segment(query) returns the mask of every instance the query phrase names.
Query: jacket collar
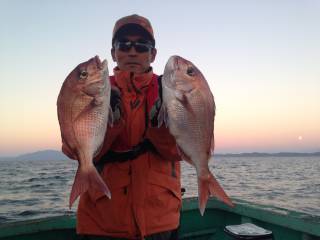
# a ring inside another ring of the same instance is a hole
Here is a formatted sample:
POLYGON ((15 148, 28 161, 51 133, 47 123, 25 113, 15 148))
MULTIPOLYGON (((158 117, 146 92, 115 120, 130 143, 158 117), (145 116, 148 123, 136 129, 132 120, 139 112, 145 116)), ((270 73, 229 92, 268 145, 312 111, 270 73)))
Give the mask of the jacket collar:
POLYGON ((137 74, 130 72, 121 70, 117 67, 113 69, 116 85, 121 89, 123 93, 128 93, 139 94, 146 91, 148 87, 151 82, 153 74, 153 69, 150 67, 149 71, 141 74, 137 74))

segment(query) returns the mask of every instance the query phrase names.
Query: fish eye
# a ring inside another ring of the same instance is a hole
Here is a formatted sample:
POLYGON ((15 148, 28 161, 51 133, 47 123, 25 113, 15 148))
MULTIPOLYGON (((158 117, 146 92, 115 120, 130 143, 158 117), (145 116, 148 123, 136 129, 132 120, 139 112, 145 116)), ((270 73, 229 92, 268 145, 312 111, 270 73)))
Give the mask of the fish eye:
POLYGON ((88 72, 85 70, 80 70, 80 74, 79 75, 80 79, 86 79, 88 76, 88 72))
POLYGON ((195 71, 193 67, 188 67, 187 70, 187 74, 190 76, 194 76, 195 75, 195 71))

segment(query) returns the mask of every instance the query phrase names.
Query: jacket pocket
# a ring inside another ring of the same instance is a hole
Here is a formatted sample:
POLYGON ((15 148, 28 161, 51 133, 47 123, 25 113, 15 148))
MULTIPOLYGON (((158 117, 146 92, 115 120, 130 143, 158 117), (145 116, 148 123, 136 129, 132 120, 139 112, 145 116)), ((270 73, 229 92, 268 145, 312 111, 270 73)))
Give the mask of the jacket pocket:
POLYGON ((151 209, 145 214, 149 214, 150 226, 156 226, 160 224, 167 225, 170 217, 179 214, 181 206, 181 199, 180 180, 169 175, 150 170, 148 180, 147 205, 151 209))
POLYGON ((98 214, 99 214, 99 218, 105 231, 109 233, 125 233, 129 232, 131 215, 130 202, 128 195, 129 186, 131 181, 128 172, 126 168, 120 168, 115 164, 109 164, 111 165, 106 165, 102 173, 102 177, 111 191, 111 200, 105 194, 100 191, 97 191, 93 189, 89 190, 89 194, 94 204, 98 214))

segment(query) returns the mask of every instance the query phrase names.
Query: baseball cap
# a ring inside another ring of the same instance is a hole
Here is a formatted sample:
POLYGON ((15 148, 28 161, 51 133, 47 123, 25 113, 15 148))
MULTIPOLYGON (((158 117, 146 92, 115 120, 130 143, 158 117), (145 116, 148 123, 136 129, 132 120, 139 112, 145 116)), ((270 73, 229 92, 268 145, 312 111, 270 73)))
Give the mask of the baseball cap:
POLYGON ((125 35, 131 35, 138 34, 147 39, 151 41, 153 46, 155 46, 155 42, 153 30, 150 21, 146 18, 136 14, 133 14, 119 19, 115 24, 113 31, 112 38, 112 44, 113 46, 115 40, 120 38, 125 35))

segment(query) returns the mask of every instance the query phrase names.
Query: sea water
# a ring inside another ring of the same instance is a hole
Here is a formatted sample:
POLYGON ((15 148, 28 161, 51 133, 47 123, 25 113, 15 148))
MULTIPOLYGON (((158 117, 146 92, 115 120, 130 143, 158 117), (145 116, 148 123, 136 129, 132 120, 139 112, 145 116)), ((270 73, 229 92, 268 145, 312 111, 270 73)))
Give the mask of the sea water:
MULTIPOLYGON (((284 208, 320 216, 320 157, 222 157, 214 158, 209 165, 211 170, 230 197, 248 201, 254 203, 284 208)), ((77 202, 70 211, 68 206, 69 196, 78 162, 70 160, 53 160, 49 161, 33 160, 9 160, 0 162, 0 224, 9 222, 75 213, 77 202)), ((190 197, 198 195, 196 172, 192 165, 182 162, 182 185, 186 190, 184 197, 190 197)))

